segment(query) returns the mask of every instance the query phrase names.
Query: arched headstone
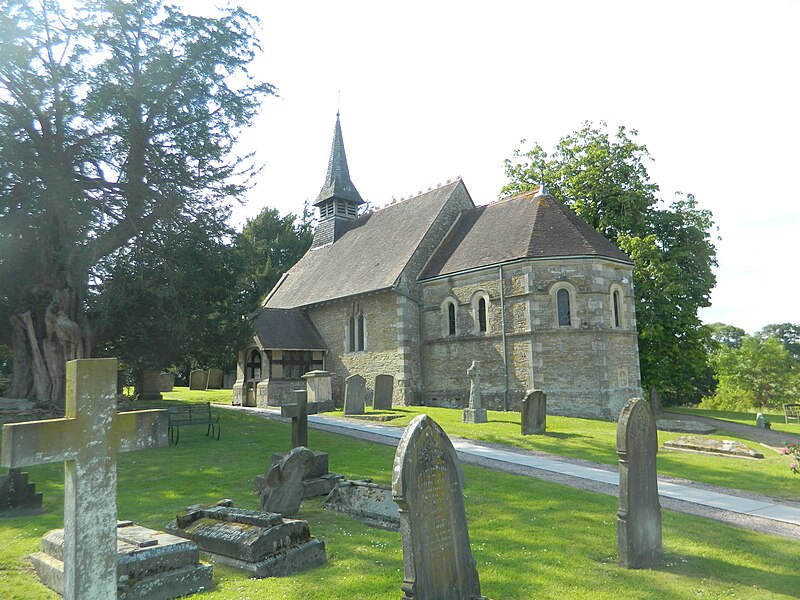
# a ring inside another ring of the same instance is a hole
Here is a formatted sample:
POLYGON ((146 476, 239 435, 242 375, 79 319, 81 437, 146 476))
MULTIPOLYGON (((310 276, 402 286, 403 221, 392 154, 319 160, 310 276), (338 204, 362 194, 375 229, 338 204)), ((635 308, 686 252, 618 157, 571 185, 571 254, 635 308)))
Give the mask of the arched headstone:
POLYGON ((344 415, 360 415, 365 413, 365 379, 361 376, 356 374, 346 378, 345 383, 344 415))
POLYGON ((657 472, 656 467, 657 433, 654 414, 648 403, 641 398, 630 399, 623 407, 618 423, 617 436, 617 451, 619 459, 619 506, 617 516, 617 531, 619 564, 627 568, 640 568, 650 566, 660 561, 662 552, 662 532, 661 511, 658 495, 657 472))
POLYGON ((482 600, 476 564, 471 552, 463 495, 463 474, 455 451, 448 437, 435 421, 426 415, 419 415, 412 420, 400 440, 393 464, 392 495, 399 508, 404 563, 403 600, 482 600))

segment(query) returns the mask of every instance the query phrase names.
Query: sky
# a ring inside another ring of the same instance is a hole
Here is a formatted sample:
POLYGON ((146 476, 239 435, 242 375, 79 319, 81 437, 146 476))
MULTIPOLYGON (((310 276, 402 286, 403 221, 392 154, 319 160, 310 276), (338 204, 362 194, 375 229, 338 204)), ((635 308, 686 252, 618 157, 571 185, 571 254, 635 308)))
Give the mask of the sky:
MULTIPOLYGON (((800 270, 795 261, 800 222, 797 186, 800 131, 798 85, 800 3, 795 1, 545 2, 404 1, 400 2, 271 2, 244 0, 238 4, 261 19, 258 36, 264 51, 253 65, 253 74, 277 87, 279 96, 267 99, 251 128, 241 133, 240 150, 253 151, 264 168, 244 205, 235 207, 234 217, 239 224, 269 206, 283 213, 301 213, 304 201, 314 202, 324 180, 338 109, 352 179, 364 199, 378 207, 461 176, 476 205, 495 201, 505 180, 503 163, 525 139, 549 149, 587 121, 635 129, 654 160, 647 167, 665 202, 679 192, 694 194, 701 208, 713 212, 718 263, 711 307, 699 312, 704 322, 725 322, 752 333, 769 323, 800 322, 800 270)), ((182 0, 186 9, 200 14, 216 4, 205 0, 182 0)))

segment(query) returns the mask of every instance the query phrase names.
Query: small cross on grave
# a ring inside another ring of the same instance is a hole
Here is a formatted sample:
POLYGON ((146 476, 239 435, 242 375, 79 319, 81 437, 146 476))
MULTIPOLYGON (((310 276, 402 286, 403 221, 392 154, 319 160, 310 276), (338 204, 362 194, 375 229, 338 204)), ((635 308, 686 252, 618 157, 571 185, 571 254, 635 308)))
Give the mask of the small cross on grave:
POLYGON ((292 419, 292 448, 296 448, 301 446, 308 447, 308 414, 318 414, 321 402, 307 402, 307 390, 293 390, 292 393, 295 402, 290 404, 281 405, 281 417, 292 419))
POLYGON ((68 600, 104 600, 117 598, 117 553, 116 458, 118 453, 168 445, 166 410, 154 410, 117 413, 116 406, 117 359, 84 359, 66 362, 66 418, 3 425, 1 465, 10 468, 15 468, 57 462, 65 463, 64 504, 64 597, 68 600))

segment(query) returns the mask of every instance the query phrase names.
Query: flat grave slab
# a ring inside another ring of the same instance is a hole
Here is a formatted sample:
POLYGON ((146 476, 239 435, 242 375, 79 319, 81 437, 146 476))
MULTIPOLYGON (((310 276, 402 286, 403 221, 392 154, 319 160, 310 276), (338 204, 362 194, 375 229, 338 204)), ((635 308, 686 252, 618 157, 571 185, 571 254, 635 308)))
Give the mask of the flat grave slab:
POLYGON ((366 481, 346 480, 337 485, 330 493, 322 505, 324 509, 349 515, 370 526, 393 531, 400 531, 400 518, 398 506, 393 500, 391 488, 366 481))
MULTIPOLYGON (((135 525, 128 521, 120 521, 117 530, 117 599, 122 600, 165 600, 199 592, 212 586, 212 566, 199 563, 199 551, 196 544, 176 536, 135 525)), ((46 533, 41 542, 41 551, 29 556, 39 578, 48 587, 63 596, 64 584, 64 529, 56 529, 46 533)))
POLYGON ((311 536, 308 523, 302 520, 284 519, 278 514, 235 508, 230 500, 226 499, 214 504, 190 506, 166 526, 166 532, 192 540, 203 551, 212 556, 215 561, 248 572, 252 576, 258 578, 287 575, 321 565, 327 560, 324 542, 311 536))
POLYGON ((685 436, 673 440, 664 442, 663 445, 667 449, 699 452, 744 458, 763 459, 764 455, 751 449, 743 443, 732 440, 727 440, 703 438, 692 436, 685 436))

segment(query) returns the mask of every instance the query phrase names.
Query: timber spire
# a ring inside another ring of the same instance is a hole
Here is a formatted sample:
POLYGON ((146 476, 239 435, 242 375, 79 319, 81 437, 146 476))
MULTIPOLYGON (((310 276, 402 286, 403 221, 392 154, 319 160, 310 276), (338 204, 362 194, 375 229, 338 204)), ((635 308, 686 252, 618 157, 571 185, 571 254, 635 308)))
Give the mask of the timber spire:
POLYGON ((358 214, 358 207, 364 202, 351 180, 344 146, 339 114, 337 110, 333 141, 325 181, 319 194, 313 205, 319 209, 319 220, 312 244, 312 248, 328 245, 336 241, 346 230, 349 222, 356 218, 358 214))

